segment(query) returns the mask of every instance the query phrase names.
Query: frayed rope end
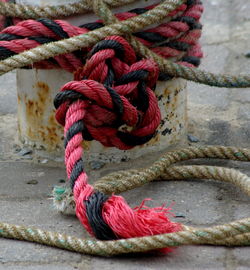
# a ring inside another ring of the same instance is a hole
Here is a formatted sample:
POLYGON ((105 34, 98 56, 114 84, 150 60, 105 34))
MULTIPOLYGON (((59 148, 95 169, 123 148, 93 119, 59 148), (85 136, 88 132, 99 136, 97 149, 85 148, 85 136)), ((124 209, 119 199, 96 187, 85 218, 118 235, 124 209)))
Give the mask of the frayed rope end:
MULTIPOLYGON (((155 207, 151 208, 146 206, 145 202, 151 199, 146 199, 142 202, 140 206, 133 208, 135 209, 130 208, 126 202, 123 197, 113 195, 104 203, 102 213, 105 221, 110 227, 117 236, 119 238, 129 238, 146 236, 150 236, 159 234, 170 233, 180 231, 183 229, 181 224, 173 222, 170 220, 169 216, 174 216, 174 214, 170 212, 172 208, 163 206, 161 207, 155 207)), ((168 248, 164 248, 158 251, 165 253, 172 251, 172 249, 168 248)))
MULTIPOLYGON (((170 233, 180 231, 183 229, 181 224, 171 221, 170 217, 175 215, 171 212, 171 206, 167 207, 163 206, 150 208, 144 204, 152 199, 144 199, 140 205, 132 209, 127 203, 124 198, 120 196, 113 195, 103 204, 102 215, 105 221, 115 234, 118 239, 122 239, 146 236, 150 236, 159 234, 170 233)), ((53 202, 56 210, 64 214, 75 214, 75 204, 71 188, 70 187, 64 186, 55 186, 53 190, 53 202)), ((156 250, 162 253, 168 253, 174 250, 173 248, 164 248, 156 250)))
POLYGON ((53 204, 55 208, 57 211, 67 215, 75 215, 75 204, 72 191, 71 188, 65 185, 63 186, 55 186, 52 193, 53 199, 53 204))

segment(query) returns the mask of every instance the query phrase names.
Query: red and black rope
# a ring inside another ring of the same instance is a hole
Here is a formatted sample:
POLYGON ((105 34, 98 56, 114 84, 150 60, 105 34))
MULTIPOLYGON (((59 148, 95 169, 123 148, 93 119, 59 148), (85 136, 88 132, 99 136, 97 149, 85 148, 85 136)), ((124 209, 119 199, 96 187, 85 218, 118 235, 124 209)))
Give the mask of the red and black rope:
POLYGON ((103 240, 108 240, 176 231, 180 229, 180 224, 172 223, 168 218, 168 209, 162 208, 147 209, 142 207, 134 210, 129 207, 121 196, 108 196, 94 189, 87 182, 87 176, 84 170, 81 141, 87 137, 99 141, 106 146, 115 146, 121 149, 127 149, 146 142, 153 137, 160 122, 160 111, 153 91, 158 77, 158 67, 153 61, 146 59, 138 61, 133 49, 122 37, 111 36, 95 45, 90 52, 85 66, 74 75, 79 80, 67 83, 55 97, 54 103, 57 110, 56 117, 59 123, 65 125, 65 159, 68 175, 75 199, 77 216, 88 231, 97 238, 103 240), (132 129, 120 129, 125 126, 132 129), (153 222, 148 219, 155 218, 153 222))

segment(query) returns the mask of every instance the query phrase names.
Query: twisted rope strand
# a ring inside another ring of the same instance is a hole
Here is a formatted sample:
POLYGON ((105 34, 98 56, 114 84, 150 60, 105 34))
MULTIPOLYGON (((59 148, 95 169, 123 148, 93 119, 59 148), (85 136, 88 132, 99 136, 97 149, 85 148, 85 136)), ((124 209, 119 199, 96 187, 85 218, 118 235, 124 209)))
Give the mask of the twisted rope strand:
MULTIPOLYGON (((152 181, 163 180, 174 180, 195 179, 193 178, 202 179, 213 179, 217 180, 231 183, 237 186, 243 190, 247 195, 250 195, 250 178, 244 174, 236 170, 227 168, 214 166, 209 166, 194 165, 190 166, 173 166, 166 169, 164 173, 157 178, 145 178, 148 180, 144 181, 138 176, 145 175, 142 170, 131 170, 118 172, 104 177, 94 184, 94 188, 107 194, 117 193, 118 194, 125 191, 130 190, 143 185, 147 183, 152 181), (139 182, 135 177, 136 174, 140 180, 139 182)), ((73 204, 73 197, 72 202, 73 204)))
POLYGON ((148 59, 138 60, 134 51, 127 41, 119 36, 110 36, 94 46, 91 51, 84 67, 79 76, 80 81, 75 81, 65 84, 55 98, 56 118, 60 124, 64 125, 65 143, 65 162, 69 181, 73 192, 76 205, 75 209, 77 217, 90 234, 101 240, 108 240, 143 236, 178 231, 182 227, 177 223, 171 222, 168 216, 169 208, 163 207, 145 208, 143 203, 136 209, 132 209, 126 202, 123 197, 114 195, 109 196, 93 188, 88 182, 88 176, 84 169, 82 157, 83 152, 82 141, 91 138, 99 141, 105 146, 113 146, 125 150, 146 143, 154 136, 161 118, 156 96, 153 91, 158 77, 158 67, 154 62, 148 59), (120 129, 125 125, 132 129, 120 129))
MULTIPOLYGON (((36 6, 20 4, 4 2, 0 2, 0 14, 6 16, 13 17, 17 17, 23 19, 27 19, 50 18, 57 18, 74 15, 79 14, 83 14, 91 12, 92 8, 91 2, 87 0, 84 0, 74 3, 62 5, 58 5, 52 6, 53 5, 40 6, 36 6)), ((116 7, 121 6, 135 2, 135 0, 104 0, 110 7, 116 7)))
MULTIPOLYGON (((130 34, 128 34, 124 36, 126 37, 126 38, 133 47, 138 55, 152 59, 153 59, 159 66, 161 70, 161 65, 158 64, 160 63, 162 59, 166 60, 159 55, 155 53, 154 48, 153 50, 148 48, 139 40, 134 37, 130 34)), ((96 14, 107 24, 118 23, 119 21, 105 3, 101 0, 97 0, 93 2, 93 9, 95 13, 96 14)), ((201 12, 203 11, 203 7, 201 6, 199 2, 194 1, 193 5, 194 4, 197 4, 197 7, 196 14, 198 9, 201 12)), ((197 43, 193 46, 197 47, 200 45, 197 43)), ((167 75, 169 76, 170 74, 168 71, 167 75)))
POLYGON ((202 245, 207 244, 223 246, 237 246, 250 245, 250 219, 248 218, 222 225, 216 226, 209 228, 203 228, 193 229, 195 228, 185 226, 183 231, 172 233, 150 236, 110 241, 101 241, 89 239, 83 239, 53 232, 44 231, 39 229, 29 227, 14 225, 6 223, 0 223, 0 235, 1 237, 28 241, 56 247, 87 254, 103 256, 108 256, 126 253, 139 252, 143 252, 156 249, 160 249, 166 247, 172 247, 184 245, 202 245))
MULTIPOLYGON (((167 0, 145 13, 121 22, 112 24, 90 32, 89 33, 58 41, 43 45, 8 58, 4 60, 0 61, 0 75, 1 75, 14 69, 26 66, 31 64, 54 56, 71 52, 83 48, 91 46, 109 35, 123 35, 135 32, 149 25, 161 21, 169 12, 173 11, 176 7, 185 2, 181 0, 167 0)), ((161 71, 175 77, 180 77, 185 79, 212 86, 234 88, 244 88, 250 86, 250 75, 242 75, 234 76, 222 74, 216 74, 180 65, 167 60, 159 56, 146 48, 136 41, 131 40, 131 44, 133 47, 140 55, 153 58, 159 66, 161 71)))

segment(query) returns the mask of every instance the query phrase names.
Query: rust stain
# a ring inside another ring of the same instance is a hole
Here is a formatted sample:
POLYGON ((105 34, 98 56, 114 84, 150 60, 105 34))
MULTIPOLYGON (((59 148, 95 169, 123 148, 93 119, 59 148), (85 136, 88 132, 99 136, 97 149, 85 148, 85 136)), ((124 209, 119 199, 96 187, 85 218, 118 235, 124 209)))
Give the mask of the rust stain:
POLYGON ((45 112, 50 112, 53 105, 52 100, 50 96, 50 89, 48 85, 44 82, 40 81, 33 85, 33 89, 37 94, 37 98, 31 99, 26 95, 24 95, 24 100, 26 107, 26 111, 27 127, 26 131, 27 135, 30 139, 43 145, 47 149, 45 150, 51 151, 61 146, 62 136, 63 132, 62 128, 56 121, 54 117, 54 112, 50 115, 45 112))
POLYGON ((20 121, 17 121, 17 126, 18 134, 22 134, 21 133, 20 121))
POLYGON ((36 83, 35 88, 37 88, 38 92, 37 91, 38 97, 39 102, 40 100, 40 104, 45 104, 47 99, 48 99, 49 95, 48 95, 50 90, 48 85, 45 83, 40 81, 36 83))
POLYGON ((17 98, 17 102, 20 103, 21 99, 20 95, 18 93, 17 98))
POLYGON ((167 88, 165 88, 164 92, 164 96, 165 98, 170 95, 171 95, 171 89, 170 91, 168 86, 167 88))

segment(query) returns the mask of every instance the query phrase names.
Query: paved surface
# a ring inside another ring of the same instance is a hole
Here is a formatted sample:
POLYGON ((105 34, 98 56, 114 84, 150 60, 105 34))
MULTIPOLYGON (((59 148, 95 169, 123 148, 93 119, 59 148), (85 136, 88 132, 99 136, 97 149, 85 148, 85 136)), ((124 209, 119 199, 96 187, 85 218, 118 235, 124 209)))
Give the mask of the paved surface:
MULTIPOLYGON (((16 107, 15 76, 13 72, 0 77, 0 165, 1 181, 0 197, 1 221, 37 226, 43 229, 58 231, 81 237, 88 237, 75 218, 58 214, 53 208, 50 198, 53 186, 65 178, 64 167, 48 163, 44 164, 31 162, 32 155, 20 156, 16 153, 19 149, 14 142, 16 131, 16 107)), ((201 246, 197 247, 191 246, 179 248, 169 255, 162 256, 140 255, 120 256, 113 258, 99 258, 82 255, 34 244, 0 239, 0 269, 54 270, 75 269, 196 269, 212 269, 243 270, 250 269, 250 248, 232 248, 201 246)), ((230 221, 236 219, 250 216, 249 204, 250 200, 237 189, 230 185, 211 181, 190 180, 190 181, 175 181, 164 183, 159 182, 150 184, 124 194, 130 205, 134 206, 141 202, 145 197, 153 197, 152 205, 175 202, 173 210, 181 216, 175 220, 188 224, 206 226, 230 221)), ((188 103, 189 107, 189 133, 195 136, 200 140, 199 144, 215 144, 245 146, 250 146, 250 89, 218 89, 189 83, 188 103)), ((202 68, 215 72, 238 73, 250 73, 250 59, 245 57, 246 53, 250 52, 250 2, 243 0, 220 1, 216 0, 204 1, 206 9, 203 20, 205 25, 202 41, 205 54, 202 68)), ((157 157, 152 156, 142 160, 105 167, 90 173, 92 181, 114 170, 145 165, 157 157)), ((233 166, 250 175, 250 164, 233 162, 213 162, 208 163, 224 166, 233 166)))

